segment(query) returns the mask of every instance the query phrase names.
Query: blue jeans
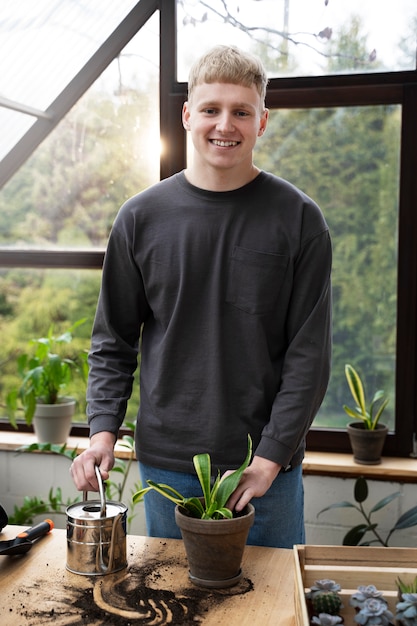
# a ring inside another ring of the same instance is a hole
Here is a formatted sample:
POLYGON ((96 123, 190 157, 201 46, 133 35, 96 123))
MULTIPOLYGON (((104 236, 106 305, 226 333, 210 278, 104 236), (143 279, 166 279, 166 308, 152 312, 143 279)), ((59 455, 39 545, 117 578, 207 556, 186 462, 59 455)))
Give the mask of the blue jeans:
MULTIPOLYGON (((261 498, 253 498, 251 502, 255 508, 255 521, 249 533, 247 544, 252 545, 287 548, 292 548, 294 544, 305 544, 304 517, 304 494, 302 476, 302 467, 301 465, 288 472, 283 472, 278 475, 268 492, 261 498)), ((174 510, 176 504, 154 491, 150 491, 144 497, 147 532, 149 536, 169 538, 181 538, 181 533, 175 522, 174 510)), ((139 463, 139 469, 143 487, 146 487, 146 480, 167 484, 173 487, 185 497, 189 497, 202 495, 201 487, 196 475, 159 469, 139 463)))

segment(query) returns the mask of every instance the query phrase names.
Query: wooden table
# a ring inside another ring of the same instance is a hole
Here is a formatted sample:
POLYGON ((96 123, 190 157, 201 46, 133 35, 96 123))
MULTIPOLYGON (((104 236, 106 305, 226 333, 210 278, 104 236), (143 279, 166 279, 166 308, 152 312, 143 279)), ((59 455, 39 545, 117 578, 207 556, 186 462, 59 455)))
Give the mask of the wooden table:
MULTIPOLYGON (((0 556, 0 625, 5 626, 40 626, 53 621, 56 626, 82 625, 111 626, 145 624, 149 626, 191 624, 239 626, 295 626, 294 603, 294 578, 293 555, 291 550, 246 546, 242 568, 244 578, 234 587, 222 590, 199 588, 189 582, 183 541, 131 536, 127 538, 127 569, 105 576, 83 576, 66 571, 66 530, 54 529, 50 534, 36 541, 29 552, 21 556, 0 556)), ((0 540, 14 538, 23 527, 8 525, 0 535, 0 540)))

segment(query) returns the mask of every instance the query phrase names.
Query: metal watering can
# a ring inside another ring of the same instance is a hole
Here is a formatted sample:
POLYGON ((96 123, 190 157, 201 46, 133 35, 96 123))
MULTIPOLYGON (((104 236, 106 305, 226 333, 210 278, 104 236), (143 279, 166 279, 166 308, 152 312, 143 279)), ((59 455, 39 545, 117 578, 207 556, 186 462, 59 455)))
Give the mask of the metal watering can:
POLYGON ((117 572, 127 566, 126 553, 126 528, 127 508, 124 504, 111 501, 106 501, 104 484, 98 467, 95 468, 99 486, 100 500, 94 500, 88 501, 88 492, 83 492, 84 501, 67 507, 67 559, 66 568, 71 572, 84 575, 103 575, 117 572))

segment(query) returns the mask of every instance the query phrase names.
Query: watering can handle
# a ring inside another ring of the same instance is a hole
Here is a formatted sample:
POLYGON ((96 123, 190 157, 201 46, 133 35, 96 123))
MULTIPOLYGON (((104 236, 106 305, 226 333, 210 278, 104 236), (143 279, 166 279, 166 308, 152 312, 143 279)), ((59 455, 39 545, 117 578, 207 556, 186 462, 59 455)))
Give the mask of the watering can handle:
MULTIPOLYGON (((106 517, 106 504, 104 484, 98 466, 95 466, 95 471, 99 486, 100 502, 101 505, 100 514, 101 519, 106 517)), ((86 501, 88 500, 88 492, 84 490, 83 495, 83 500, 86 501)))

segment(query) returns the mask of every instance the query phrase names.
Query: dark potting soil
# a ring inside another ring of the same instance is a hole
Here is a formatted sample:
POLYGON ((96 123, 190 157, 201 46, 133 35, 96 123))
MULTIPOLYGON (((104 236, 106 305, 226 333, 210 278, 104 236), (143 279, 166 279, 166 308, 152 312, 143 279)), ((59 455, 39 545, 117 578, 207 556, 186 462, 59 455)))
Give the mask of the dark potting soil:
POLYGON ((175 567, 184 567, 183 561, 152 559, 147 562, 131 566, 117 575, 98 577, 87 577, 94 587, 86 588, 64 585, 62 580, 40 580, 28 590, 21 589, 14 594, 19 594, 19 605, 9 615, 9 623, 19 624, 23 616, 26 626, 40 626, 52 620, 59 626, 91 624, 99 626, 126 626, 140 624, 151 626, 162 626, 168 624, 176 626, 202 624, 205 614, 232 596, 243 595, 253 590, 253 582, 245 577, 234 587, 223 589, 205 589, 190 585, 173 591, 164 588, 164 582, 168 573, 175 574, 175 567), (36 600, 33 604, 35 594, 31 589, 36 589, 36 600))

